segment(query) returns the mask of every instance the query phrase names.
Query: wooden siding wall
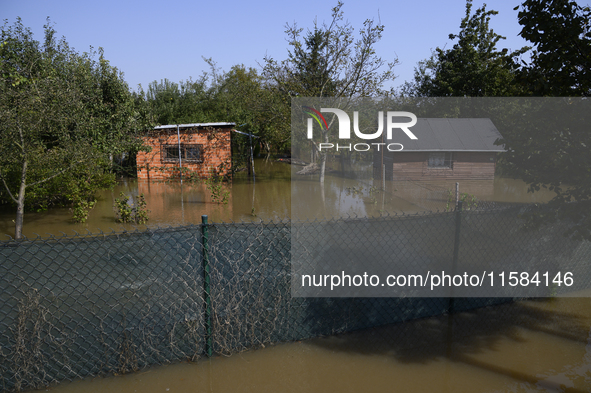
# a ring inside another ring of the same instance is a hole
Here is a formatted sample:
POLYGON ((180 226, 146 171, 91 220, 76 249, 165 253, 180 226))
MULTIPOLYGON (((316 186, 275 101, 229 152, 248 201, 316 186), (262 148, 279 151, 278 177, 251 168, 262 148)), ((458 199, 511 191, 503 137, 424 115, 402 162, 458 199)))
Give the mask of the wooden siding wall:
MULTIPOLYGON (((393 180, 433 180, 442 179, 487 180, 494 179, 496 160, 496 153, 462 152, 454 152, 452 156, 452 168, 429 168, 428 165, 429 152, 399 152, 396 153, 384 155, 384 164, 386 167, 386 178, 393 180)), ((376 158, 377 168, 381 161, 376 158)))
MULTIPOLYGON (((223 176, 231 172, 231 129, 180 129, 181 144, 199 144, 203 146, 203 161, 198 163, 182 161, 182 167, 196 173, 202 178, 209 177, 213 171, 223 176)), ((179 176, 179 162, 162 162, 163 153, 162 149, 164 145, 178 145, 178 138, 176 130, 168 129, 160 131, 154 131, 143 138, 145 145, 152 147, 152 152, 139 152, 137 156, 138 179, 161 180, 179 176)))

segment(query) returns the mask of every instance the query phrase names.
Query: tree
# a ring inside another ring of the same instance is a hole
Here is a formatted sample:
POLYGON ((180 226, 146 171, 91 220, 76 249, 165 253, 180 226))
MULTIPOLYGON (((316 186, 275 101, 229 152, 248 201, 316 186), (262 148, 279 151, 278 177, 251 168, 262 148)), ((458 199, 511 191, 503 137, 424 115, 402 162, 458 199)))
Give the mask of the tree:
POLYGON ((154 81, 149 84, 146 94, 146 99, 149 104, 156 123, 162 125, 172 124, 177 122, 179 102, 181 98, 180 90, 177 83, 172 82, 165 78, 159 82, 154 81))
POLYGON ((10 27, 6 21, 2 29, 0 41, 0 179, 3 189, 0 198, 16 205, 15 236, 19 240, 22 236, 23 219, 26 205, 46 207, 58 203, 70 202, 81 204, 91 198, 96 188, 114 181, 110 168, 111 157, 122 152, 140 148, 142 144, 136 136, 139 117, 134 100, 120 72, 109 64, 100 49, 98 61, 94 60, 94 53, 79 54, 69 47, 64 38, 56 42, 54 29, 47 23, 45 27, 45 42, 41 44, 33 39, 31 31, 19 19, 10 27))
POLYGON ((190 78, 177 84, 166 79, 159 81, 161 82, 154 81, 149 84, 145 97, 155 122, 162 125, 173 124, 183 124, 199 122, 203 122, 210 115, 208 106, 211 104, 211 95, 207 87, 207 75, 203 75, 199 80, 194 81, 190 78))
POLYGON ((241 130, 256 134, 269 155, 272 146, 280 149, 289 145, 289 107, 285 107, 284 103, 276 89, 266 85, 265 81, 254 68, 247 68, 242 65, 235 65, 227 73, 220 69, 212 59, 204 59, 210 67, 210 71, 203 74, 197 82, 190 80, 178 84, 165 79, 160 82, 155 81, 151 83, 145 96, 151 110, 151 114, 157 123, 162 124, 209 122, 233 122, 241 126, 241 130))
MULTIPOLYGON (((385 26, 371 19, 366 20, 356 39, 352 25, 343 22, 343 3, 339 2, 332 10, 332 18, 329 24, 318 25, 315 21, 313 29, 302 38, 303 30, 296 25, 286 25, 286 32, 290 49, 286 60, 278 62, 271 58, 266 57, 263 74, 268 83, 283 94, 286 105, 290 105, 291 97, 333 97, 344 101, 356 97, 375 97, 385 94, 384 84, 394 79, 393 69, 398 60, 387 62, 375 53, 375 45, 380 41, 385 26)), ((318 142, 313 143, 320 156, 320 182, 324 182, 324 176, 326 165, 326 154, 318 149, 318 142)), ((323 130, 321 142, 328 142, 329 138, 328 130, 323 130)))
POLYGON ((589 7, 581 7, 573 0, 555 0, 551 1, 533 0, 526 0, 520 7, 516 7, 519 11, 519 22, 523 27, 520 33, 522 37, 532 43, 533 47, 529 64, 524 62, 521 71, 520 83, 527 87, 527 93, 534 96, 591 96, 591 28, 590 19, 591 11, 589 7))
POLYGON ((309 31, 301 44, 298 40, 298 36, 299 32, 294 25, 291 31, 293 50, 289 52, 289 59, 291 66, 286 67, 287 78, 279 85, 291 96, 330 97, 340 94, 337 88, 337 83, 336 76, 331 74, 331 70, 329 64, 328 47, 329 33, 320 29, 316 25, 313 31, 309 31))
POLYGON ((266 84, 262 76, 253 68, 247 68, 242 65, 234 65, 229 72, 221 74, 216 85, 214 98, 216 107, 216 112, 220 119, 234 122, 239 125, 243 125, 241 129, 258 136, 269 157, 272 146, 279 150, 289 146, 290 138, 289 120, 290 114, 290 109, 281 98, 280 92, 266 84))
POLYGON ((510 53, 506 49, 498 50, 497 45, 504 37, 496 33, 489 27, 490 17, 499 13, 493 10, 486 10, 486 4, 472 13, 472 0, 467 0, 465 17, 461 21, 459 34, 449 34, 449 40, 458 40, 451 49, 446 49, 437 48, 429 59, 420 62, 415 70, 414 83, 407 83, 403 90, 403 95, 416 96, 438 97, 461 96, 475 97, 490 96, 514 96, 518 90, 513 82, 517 68, 515 58, 528 49, 526 48, 510 53))
POLYGON ((589 7, 580 7, 574 1, 566 0, 540 1, 525 0, 519 9, 519 22, 523 27, 520 35, 532 43, 531 62, 522 64, 518 79, 525 96, 570 97, 564 98, 528 99, 528 112, 534 113, 525 124, 514 125, 515 132, 505 134, 502 142, 508 151, 504 157, 507 162, 506 169, 510 174, 523 179, 528 183, 532 192, 544 187, 553 191, 557 194, 547 205, 538 207, 528 216, 533 224, 545 223, 568 217, 574 224, 568 233, 591 240, 591 156, 588 149, 591 144, 590 115, 591 111, 587 98, 591 92, 591 13, 589 7))

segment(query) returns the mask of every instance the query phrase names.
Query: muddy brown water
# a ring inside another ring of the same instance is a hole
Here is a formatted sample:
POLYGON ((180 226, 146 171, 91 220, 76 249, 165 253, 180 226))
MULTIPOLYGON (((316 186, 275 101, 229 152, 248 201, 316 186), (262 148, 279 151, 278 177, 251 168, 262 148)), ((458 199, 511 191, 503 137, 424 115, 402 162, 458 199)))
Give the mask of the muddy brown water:
MULTIPOLYGON (((149 368, 128 375, 90 378, 49 387, 52 392, 212 392, 481 392, 591 392, 591 297, 524 301, 445 316, 424 319, 341 335, 290 343, 281 343, 229 356, 149 368)), ((229 204, 215 204, 204 184, 198 183, 121 181, 114 190, 101 193, 98 203, 85 224, 72 224, 69 209, 53 209, 46 212, 25 214, 24 234, 29 237, 50 234, 96 232, 123 228, 115 220, 112 203, 121 191, 134 196, 144 192, 150 213, 149 226, 199 224, 204 213, 214 222, 231 221, 279 220, 291 217, 292 198, 305 207, 306 217, 356 215, 378 215, 385 212, 410 213, 448 208, 449 190, 455 190, 455 182, 387 182, 385 191, 376 191, 380 184, 329 175, 323 189, 313 176, 291 181, 291 167, 285 163, 256 161, 257 177, 255 183, 244 173, 239 173, 230 185, 225 186, 230 193, 229 204)), ((506 203, 545 202, 553 196, 550 192, 528 193, 524 182, 513 179, 497 178, 493 181, 460 182, 460 191, 476 196, 479 200, 506 203)), ((0 235, 13 235, 14 212, 4 208, 0 213, 0 235)))
POLYGON ((58 385, 49 389, 55 393, 84 392, 184 392, 208 392, 212 393, 241 392, 443 392, 447 393, 474 392, 591 392, 591 297, 524 301, 454 314, 450 319, 446 316, 418 320, 357 332, 305 341, 279 344, 226 357, 216 357, 192 363, 182 363, 150 368, 126 375, 93 378, 58 385))
MULTIPOLYGON (((210 222, 283 220, 291 217, 292 196, 294 205, 302 207, 303 213, 297 217, 306 219, 338 217, 350 215, 365 216, 376 216, 386 213, 409 213, 442 210, 449 206, 449 190, 455 192, 455 181, 388 181, 383 192, 380 182, 364 181, 341 177, 337 174, 328 174, 324 188, 320 187, 317 176, 299 177, 291 182, 291 166, 281 162, 256 160, 256 178, 254 182, 245 172, 237 173, 232 183, 224 186, 224 190, 229 191, 229 202, 225 204, 215 203, 205 184, 174 181, 168 182, 139 182, 135 179, 121 180, 114 189, 100 192, 96 207, 91 211, 87 222, 82 224, 73 223, 69 208, 57 208, 42 212, 29 212, 25 214, 23 233, 28 237, 68 234, 130 229, 135 227, 117 223, 113 207, 115 198, 122 192, 134 196, 144 193, 149 211, 149 226, 174 226, 201 223, 201 215, 208 215, 210 222)), ((553 194, 547 191, 528 193, 526 184, 519 180, 498 177, 488 181, 460 181, 460 191, 473 195, 480 200, 507 203, 543 202, 552 198, 553 194)), ((14 235, 14 209, 0 206, 0 240, 5 240, 14 235)))

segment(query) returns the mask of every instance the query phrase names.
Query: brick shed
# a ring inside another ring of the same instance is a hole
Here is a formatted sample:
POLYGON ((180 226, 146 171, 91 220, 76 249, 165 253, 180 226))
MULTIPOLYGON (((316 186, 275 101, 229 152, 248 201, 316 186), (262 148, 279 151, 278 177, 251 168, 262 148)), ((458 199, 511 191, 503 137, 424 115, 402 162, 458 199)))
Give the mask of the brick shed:
POLYGON ((160 180, 179 176, 179 168, 197 174, 202 178, 208 177, 213 173, 224 175, 231 173, 232 162, 231 155, 231 135, 236 123, 197 123, 193 124, 165 125, 156 127, 143 136, 144 144, 152 148, 151 152, 139 152, 137 156, 137 171, 138 179, 145 179, 160 180))
MULTIPOLYGON (((374 153, 374 177, 379 178, 384 168, 386 180, 489 180, 494 179, 497 155, 505 151, 503 147, 495 145, 495 141, 502 136, 489 118, 421 118, 410 130, 417 136, 417 140, 404 139, 402 143, 404 147, 402 151, 391 152, 384 148, 378 153, 374 153)), ((400 140, 384 140, 385 143, 400 142, 400 140)))

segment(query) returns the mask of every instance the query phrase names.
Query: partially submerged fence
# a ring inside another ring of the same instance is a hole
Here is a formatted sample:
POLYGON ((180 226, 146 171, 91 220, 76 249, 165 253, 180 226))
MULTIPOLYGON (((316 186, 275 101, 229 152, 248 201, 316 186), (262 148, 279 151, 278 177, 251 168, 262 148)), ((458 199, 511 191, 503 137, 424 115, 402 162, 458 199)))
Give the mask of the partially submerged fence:
MULTIPOLYGON (((220 223, 132 232, 0 242, 0 387, 7 391, 43 386, 60 381, 113 372, 122 373, 148 366, 218 354, 229 354, 269 343, 304 339, 443 314, 450 310, 450 300, 445 298, 296 298, 291 296, 291 222, 269 223, 220 223)), ((563 238, 563 226, 555 225, 538 232, 520 231, 519 207, 501 210, 463 212, 460 233, 456 232, 458 213, 452 212, 379 218, 398 236, 394 246, 399 248, 399 263, 420 264, 434 258, 454 258, 455 251, 459 260, 511 261, 533 267, 537 260, 553 261, 583 277, 588 273, 591 248, 588 242, 577 242, 563 238), (462 248, 455 248, 457 237, 462 248)), ((501 303, 508 299, 464 298, 454 300, 453 309, 459 311, 501 303)), ((310 238, 322 243, 327 225, 340 225, 340 220, 297 224, 308 228, 310 238)), ((363 232, 368 218, 346 221, 363 232)), ((589 284, 580 280, 577 289, 589 284)))

